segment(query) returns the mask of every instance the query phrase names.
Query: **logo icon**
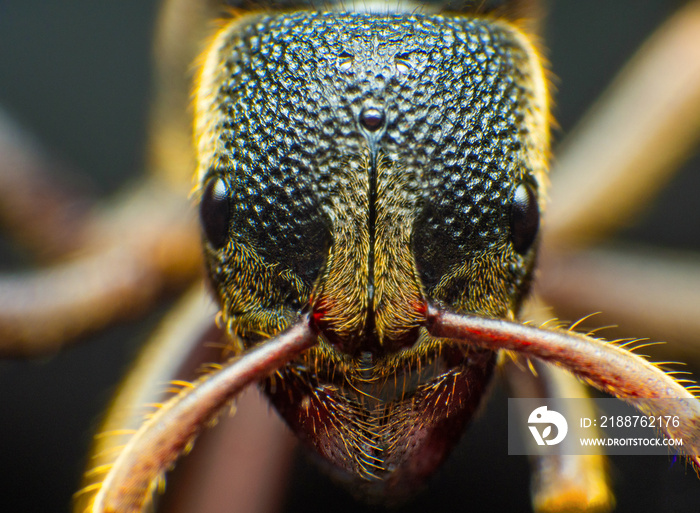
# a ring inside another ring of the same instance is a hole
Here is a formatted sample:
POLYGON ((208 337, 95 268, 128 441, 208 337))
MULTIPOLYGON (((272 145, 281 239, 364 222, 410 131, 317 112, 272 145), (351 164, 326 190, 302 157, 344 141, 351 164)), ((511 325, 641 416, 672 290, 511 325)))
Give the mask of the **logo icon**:
POLYGON ((568 431, 568 425, 566 420, 563 415, 553 410, 547 410, 547 406, 541 406, 532 411, 528 419, 529 428, 534 438, 538 445, 556 445, 563 441, 568 431), (548 439, 552 433, 552 424, 556 427, 557 431, 556 436, 552 439, 548 439), (540 434, 538 427, 531 424, 548 424, 540 434))

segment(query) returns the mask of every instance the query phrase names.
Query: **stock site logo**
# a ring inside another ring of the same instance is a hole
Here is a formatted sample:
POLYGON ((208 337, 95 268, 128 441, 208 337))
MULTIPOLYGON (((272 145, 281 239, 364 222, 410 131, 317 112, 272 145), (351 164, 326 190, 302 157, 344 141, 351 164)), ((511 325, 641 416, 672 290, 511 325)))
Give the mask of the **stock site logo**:
POLYGON ((552 410, 547 410, 547 406, 541 406, 532 411, 528 419, 529 428, 534 438, 538 445, 555 445, 560 443, 565 437, 568 431, 568 425, 564 416, 557 412, 552 410), (549 439, 552 433, 552 425, 556 427, 556 435, 553 439, 549 439), (546 424, 542 432, 540 432, 539 427, 531 424, 546 424))

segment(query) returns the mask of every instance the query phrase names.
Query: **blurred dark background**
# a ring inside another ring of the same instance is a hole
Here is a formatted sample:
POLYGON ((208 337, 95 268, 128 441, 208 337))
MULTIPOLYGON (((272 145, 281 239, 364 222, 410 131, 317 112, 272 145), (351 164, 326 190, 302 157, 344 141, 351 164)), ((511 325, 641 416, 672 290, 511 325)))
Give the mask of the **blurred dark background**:
MULTIPOLYGON (((38 0, 0 0, 0 104, 59 161, 101 194, 108 195, 141 170, 149 89, 150 43, 157 5, 153 1, 129 0, 113 2, 38 0)), ((126 370, 130 359, 158 321, 158 312, 141 321, 117 327, 76 346, 36 361, 0 361, 0 511, 67 512, 72 493, 77 489, 90 437, 117 381, 126 370)), ((552 2, 545 33, 557 86, 555 114, 561 128, 554 136, 556 140, 568 131, 643 39, 683 2, 658 0, 652 2, 591 0, 586 2, 552 2)), ((507 456, 505 396, 498 387, 484 414, 471 428, 459 449, 408 510, 530 511, 527 460, 507 456)), ((697 512, 700 501, 700 482, 682 462, 663 457, 612 458, 612 474, 616 487, 620 512, 697 512)), ((622 239, 700 251, 700 217, 696 204, 700 181, 700 160, 697 156, 644 213, 639 223, 621 233, 622 239)), ((346 495, 325 482, 324 477, 302 460, 298 463, 289 498, 290 509, 324 511, 331 507, 349 511, 360 509, 346 495)), ((0 271, 32 267, 31 256, 21 253, 5 240, 0 243, 0 271)))

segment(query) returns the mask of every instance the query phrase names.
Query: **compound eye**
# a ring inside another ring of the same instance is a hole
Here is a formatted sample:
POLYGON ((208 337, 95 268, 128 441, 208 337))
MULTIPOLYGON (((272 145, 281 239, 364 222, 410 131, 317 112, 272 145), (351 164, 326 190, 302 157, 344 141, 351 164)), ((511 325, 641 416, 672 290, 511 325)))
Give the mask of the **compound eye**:
POLYGON ((536 195, 532 187, 526 183, 522 183, 517 187, 513 196, 511 208, 510 226, 511 230, 510 236, 513 248, 516 252, 522 255, 526 253, 532 245, 536 237, 539 226, 539 210, 536 195))
POLYGON ((205 188, 201 199, 200 208, 200 218, 205 235, 210 244, 217 250, 224 246, 227 240, 231 215, 230 200, 230 193, 228 185, 223 178, 218 177, 209 181, 205 188))

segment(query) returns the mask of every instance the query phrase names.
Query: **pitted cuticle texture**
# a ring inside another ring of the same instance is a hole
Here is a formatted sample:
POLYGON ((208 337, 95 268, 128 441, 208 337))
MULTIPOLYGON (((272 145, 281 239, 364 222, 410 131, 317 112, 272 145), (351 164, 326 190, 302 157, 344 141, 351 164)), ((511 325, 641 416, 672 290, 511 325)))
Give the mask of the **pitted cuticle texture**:
POLYGON ((209 132, 199 138, 205 176, 223 176, 232 190, 230 241, 219 250, 207 247, 208 264, 229 331, 251 346, 257 339, 245 335, 282 330, 304 305, 313 312, 320 342, 263 384, 268 396, 295 432, 346 477, 361 482, 364 493, 397 494, 410 493, 443 460, 480 403, 493 372, 497 356, 491 351, 462 348, 431 337, 424 328, 426 301, 438 300, 457 310, 504 318, 515 316, 531 273, 535 250, 512 250, 510 220, 513 191, 525 180, 536 189, 543 162, 531 156, 546 153, 541 99, 536 97, 529 52, 513 28, 492 19, 433 15, 295 12, 252 17, 222 38, 211 80, 217 88, 198 103, 205 112, 197 122, 209 132), (360 121, 366 108, 382 112, 376 125, 360 121))
MULTIPOLYGON (((530 171, 523 148, 533 144, 522 120, 527 116, 532 95, 522 68, 528 57, 509 31, 487 20, 454 17, 303 12, 265 17, 246 27, 222 51, 228 78, 217 91, 220 115, 217 163, 225 163, 236 195, 232 233, 244 243, 248 243, 269 260, 287 266, 309 284, 317 277, 336 233, 353 225, 365 226, 368 209, 383 208, 390 212, 383 219, 409 225, 411 245, 423 285, 430 291, 445 273, 492 245, 505 244, 508 236, 508 203, 516 182, 530 171), (387 123, 371 147, 358 119, 363 106, 384 108, 387 123), (356 173, 369 175, 370 151, 374 151, 380 168, 374 183, 356 173), (382 191, 381 204, 367 204, 371 186, 382 191)), ((375 233, 359 233, 358 237, 375 238, 375 233)))

